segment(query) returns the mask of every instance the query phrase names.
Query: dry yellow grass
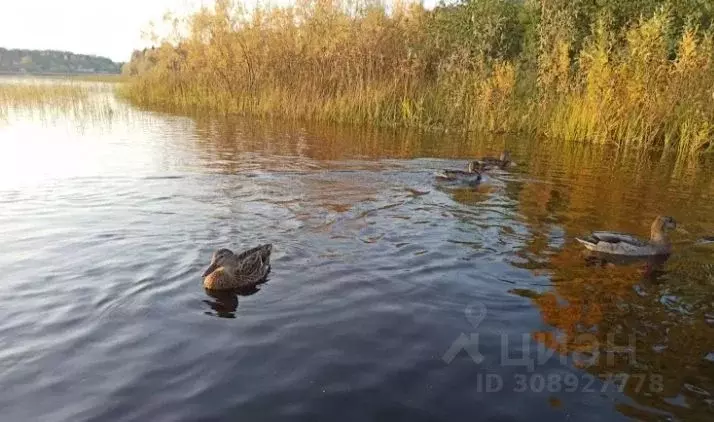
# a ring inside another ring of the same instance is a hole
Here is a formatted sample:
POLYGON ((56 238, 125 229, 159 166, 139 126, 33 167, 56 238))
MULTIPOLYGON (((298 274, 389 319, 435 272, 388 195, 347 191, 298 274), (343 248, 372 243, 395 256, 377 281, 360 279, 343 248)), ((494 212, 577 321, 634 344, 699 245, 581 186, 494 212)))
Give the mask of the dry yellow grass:
POLYGON ((177 30, 184 24, 185 36, 175 36, 149 51, 136 52, 124 69, 129 81, 118 92, 139 105, 185 110, 203 109, 218 112, 392 126, 470 131, 523 132, 574 141, 588 141, 638 147, 670 147, 684 157, 712 148, 710 140, 714 135, 714 48, 711 32, 689 23, 698 12, 654 7, 668 2, 653 0, 649 11, 631 10, 617 2, 594 12, 577 3, 494 0, 468 1, 457 6, 425 10, 421 5, 396 2, 386 7, 375 1, 302 0, 289 7, 260 7, 249 12, 240 3, 218 0, 212 9, 205 8, 184 21, 176 20, 177 30), (622 22, 615 26, 603 11, 609 11, 622 22))
POLYGON ((11 114, 20 112, 24 114, 31 113, 46 117, 61 116, 71 116, 83 119, 105 119, 113 117, 116 108, 111 104, 113 100, 113 85, 102 83, 42 77, 44 78, 8 78, 0 79, 0 118, 7 120, 11 114))
POLYGON ((0 81, 0 103, 6 107, 24 107, 22 106, 35 107, 41 105, 71 105, 87 99, 88 94, 88 88, 73 84, 48 83, 6 82, 0 81))

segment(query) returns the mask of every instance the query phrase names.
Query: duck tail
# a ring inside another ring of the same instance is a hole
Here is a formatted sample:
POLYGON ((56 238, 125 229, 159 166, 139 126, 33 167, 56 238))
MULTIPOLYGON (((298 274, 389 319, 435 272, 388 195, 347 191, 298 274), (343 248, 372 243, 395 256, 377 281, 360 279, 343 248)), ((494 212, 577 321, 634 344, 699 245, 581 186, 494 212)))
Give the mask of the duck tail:
POLYGON ((575 239, 586 247, 588 248, 592 248, 595 247, 595 243, 590 239, 576 237, 575 239))
POLYGON ((244 259, 250 255, 256 255, 260 256, 261 260, 269 266, 269 261, 272 250, 272 244, 263 244, 242 252, 237 257, 237 259, 244 259))
POLYGON ((261 279, 265 280, 270 273, 272 268, 270 261, 270 255, 272 251, 272 244, 266 244, 262 246, 262 253, 263 251, 262 257, 264 268, 264 273, 261 279))
POLYGON ((272 250, 272 244, 263 244, 253 249, 259 254, 261 265, 261 271, 260 280, 263 282, 271 271, 272 267, 270 263, 270 257, 272 250))
POLYGON ((265 244, 258 247, 262 259, 265 266, 270 267, 270 257, 272 250, 272 244, 265 244))

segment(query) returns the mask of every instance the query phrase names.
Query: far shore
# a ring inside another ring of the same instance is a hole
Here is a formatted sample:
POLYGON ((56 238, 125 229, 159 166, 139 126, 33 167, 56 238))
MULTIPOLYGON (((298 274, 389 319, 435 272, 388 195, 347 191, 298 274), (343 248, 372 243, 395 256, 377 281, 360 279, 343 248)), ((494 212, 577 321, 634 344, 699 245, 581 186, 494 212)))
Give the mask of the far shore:
POLYGON ((108 82, 119 82, 123 76, 119 73, 79 72, 68 73, 52 72, 40 72, 36 73, 0 71, 0 77, 23 77, 31 78, 35 77, 42 78, 59 78, 82 79, 92 81, 92 80, 108 82))

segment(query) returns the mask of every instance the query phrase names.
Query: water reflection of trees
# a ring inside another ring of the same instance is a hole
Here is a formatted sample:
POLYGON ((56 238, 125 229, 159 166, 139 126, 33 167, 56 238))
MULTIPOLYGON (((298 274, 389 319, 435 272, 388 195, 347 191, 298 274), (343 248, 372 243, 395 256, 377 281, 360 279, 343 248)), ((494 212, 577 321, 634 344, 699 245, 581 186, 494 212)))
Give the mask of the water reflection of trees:
MULTIPOLYGON (((644 376, 661 375, 663 383, 661 391, 638 387, 633 383, 627 383, 625 393, 639 404, 667 411, 689 420, 693 414, 711 412, 711 397, 708 392, 714 391, 712 362, 705 359, 714 349, 714 335, 706 320, 709 305, 700 300, 697 307, 683 302, 681 297, 669 294, 669 284, 685 282, 688 273, 671 270, 653 278, 649 263, 594 268, 584 264, 580 251, 569 250, 553 257, 549 267, 554 284, 552 290, 541 293, 530 293, 531 300, 541 313, 543 319, 552 329, 532 333, 534 340, 562 354, 581 353, 599 353, 599 358, 584 368, 595 375, 624 374, 644 376), (609 352, 615 352, 610 363, 604 356, 609 352), (683 409, 676 401, 681 401, 690 409, 683 409)), ((623 405, 623 411, 630 409, 623 405)))
POLYGON ((647 235, 646 225, 658 213, 674 215, 683 225, 711 233, 711 206, 701 200, 713 192, 711 177, 702 177, 700 172, 679 172, 665 160, 639 156, 637 160, 605 153, 598 155, 590 149, 562 148, 546 160, 535 155, 529 165, 529 176, 542 183, 525 184, 520 192, 519 209, 527 222, 531 234, 518 253, 517 265, 549 278, 552 284, 546 291, 514 289, 514 293, 528 297, 540 312, 543 321, 551 328, 530 333, 535 340, 550 349, 568 355, 600 353, 599 358, 587 362, 583 369, 597 376, 608 374, 643 375, 646 381, 638 388, 638 382, 626 382, 624 392, 637 406, 621 403, 617 409, 631 417, 647 417, 639 405, 670 413, 684 420, 710 420, 714 398, 714 329, 711 324, 713 317, 714 292, 711 288, 714 272, 708 264, 710 251, 697 254, 690 244, 682 241, 667 262, 636 261, 629 263, 603 261, 587 254, 570 239, 594 228, 610 228, 647 235), (662 389, 651 388, 648 381, 656 374, 662 375, 662 389), (608 351, 615 352, 611 361, 605 358, 608 351))
MULTIPOLYGON (((604 358, 582 368, 596 375, 612 373, 663 375, 661 392, 627 383, 624 392, 639 406, 654 408, 687 420, 702 419, 711 411, 714 376, 713 364, 714 332, 710 321, 714 319, 713 269, 707 265, 711 250, 697 255, 685 246, 675 248, 675 254, 661 266, 641 262, 625 265, 585 260, 581 248, 572 241, 573 237, 595 229, 613 229, 647 235, 649 224, 656 214, 674 215, 691 233, 714 234, 713 207, 708 199, 714 191, 714 179, 701 163, 677 164, 665 154, 610 149, 541 140, 518 140, 513 149, 519 165, 496 191, 464 190, 449 192, 453 200, 468 207, 470 212, 485 213, 487 207, 507 212, 508 220, 524 226, 527 235, 511 234, 521 240, 513 263, 551 281, 550 287, 533 292, 520 287, 513 290, 529 298, 550 328, 531 333, 534 339, 550 349, 565 354, 592 352, 594 344, 607 353, 609 342, 620 348, 633 342, 635 362, 628 361, 632 353, 619 352, 611 363, 604 358)), ((380 158, 410 159, 420 157, 467 158, 500 150, 506 142, 502 139, 441 138, 436 136, 328 126, 197 119, 196 147, 219 172, 237 172, 258 167, 269 170, 348 169, 351 160, 365 158, 359 165, 379 167, 380 158)), ((300 204, 311 203, 311 207, 294 212, 308 219, 319 217, 329 223, 333 214, 346 215, 346 223, 355 204, 376 201, 374 188, 363 180, 300 177, 300 204), (325 191, 334 190, 339 182, 340 200, 325 191)), ((236 312, 237 295, 214 302, 226 316, 236 312)), ((627 416, 648 418, 642 409, 623 403, 618 408, 627 416)), ((392 196, 372 205, 395 201, 392 196)))
POLYGON ((325 162, 358 159, 406 158, 424 157, 445 158, 473 158, 480 155, 497 153, 508 140, 502 137, 474 137, 465 135, 437 133, 422 133, 348 126, 284 121, 266 121, 238 118, 209 118, 196 116, 195 121, 196 143, 201 152, 214 161, 221 161, 227 157, 240 158, 242 154, 257 155, 267 155, 307 159, 325 162))

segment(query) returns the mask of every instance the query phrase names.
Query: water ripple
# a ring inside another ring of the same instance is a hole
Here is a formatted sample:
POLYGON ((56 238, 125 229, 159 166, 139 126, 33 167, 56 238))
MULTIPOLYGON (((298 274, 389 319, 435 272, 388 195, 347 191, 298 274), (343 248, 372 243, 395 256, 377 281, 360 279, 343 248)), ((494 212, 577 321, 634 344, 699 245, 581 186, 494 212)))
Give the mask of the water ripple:
POLYGON ((685 249, 660 276, 640 267, 588 266, 571 238, 589 230, 609 227, 645 233, 652 212, 676 212, 697 231, 714 233, 710 187, 671 179, 666 190, 677 194, 668 200, 647 187, 647 171, 598 172, 608 161, 570 165, 545 151, 529 155, 519 146, 522 165, 510 173, 492 174, 480 187, 466 189, 435 184, 434 169, 462 166, 482 145, 457 140, 405 154, 385 140, 383 157, 373 157, 349 141, 328 155, 300 130, 281 132, 277 127, 233 126, 143 112, 122 137, 99 131, 88 145, 101 167, 48 169, 47 178, 0 185, 0 268, 4 269, 0 291, 0 404, 7 420, 225 420, 228 415, 248 419, 442 420, 474 416, 483 420, 623 419, 627 412, 666 413, 685 419, 705 415, 713 378, 705 375, 711 362, 710 249, 685 249), (577 350, 567 337, 585 333, 604 337, 611 332, 637 335, 640 367, 623 363, 616 368, 584 368, 550 359, 529 375, 588 375, 614 371, 666 375, 664 392, 626 392, 614 394, 513 392, 514 376, 527 372, 502 363, 504 337, 516 357, 536 353, 536 346, 566 354, 577 350), (266 242, 274 243, 270 280, 252 293, 211 295, 203 290, 200 276, 216 247, 242 249, 266 242), (478 364, 464 351, 447 363, 444 354, 462 336, 479 333, 484 360, 478 364), (494 373, 511 384, 495 395, 483 392, 479 378, 494 373), (467 315, 472 306, 482 306, 486 317, 476 325, 467 315), (416 158, 423 155, 462 157, 458 159, 416 158), (564 409, 550 404, 563 401, 564 409))

